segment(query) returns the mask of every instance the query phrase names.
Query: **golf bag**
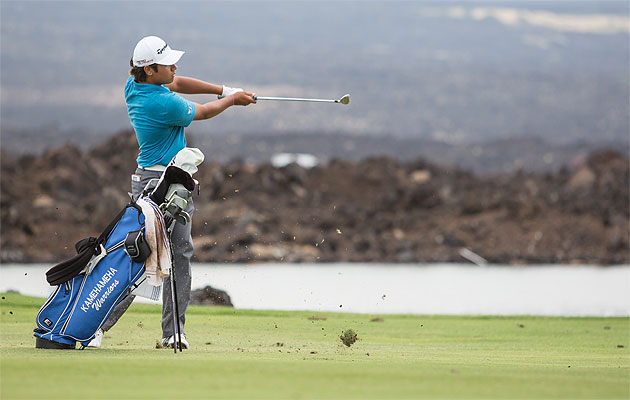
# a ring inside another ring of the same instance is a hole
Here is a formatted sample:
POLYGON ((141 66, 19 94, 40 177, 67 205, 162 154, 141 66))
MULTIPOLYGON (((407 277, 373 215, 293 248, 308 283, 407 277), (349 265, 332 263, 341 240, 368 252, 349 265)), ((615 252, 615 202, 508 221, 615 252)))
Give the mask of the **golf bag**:
POLYGON ((73 258, 57 265, 47 272, 47 279, 50 284, 57 286, 36 315, 37 330, 35 328, 36 348, 69 348, 74 349, 77 341, 86 346, 94 337, 96 332, 109 316, 115 307, 134 287, 144 272, 144 261, 151 251, 144 240, 144 216, 138 206, 133 202, 126 206, 98 238, 89 238, 78 242, 76 247, 78 254, 73 258))
MULTIPOLYGON (((159 180, 150 184, 137 202, 133 200, 119 213, 98 238, 83 239, 75 245, 78 255, 53 267, 46 273, 49 284, 56 287, 39 311, 36 317, 37 327, 34 331, 37 348, 75 349, 77 341, 84 347, 94 338, 97 331, 103 325, 114 309, 128 294, 142 290, 145 297, 158 301, 162 286, 150 286, 147 292, 148 275, 144 264, 153 251, 158 250, 163 252, 164 247, 152 249, 145 238, 147 220, 153 220, 163 228, 162 244, 167 247, 169 264, 166 276, 170 273, 170 282, 173 295, 174 310, 177 310, 175 282, 170 245, 170 234, 176 222, 190 223, 190 217, 184 210, 195 186, 191 173, 196 172, 196 166, 203 161, 203 153, 195 154, 194 168, 180 169, 175 162, 181 151, 169 165, 159 180), (142 211, 148 208, 151 218, 147 218, 142 211)), ((179 318, 175 311, 174 323, 178 336, 179 318)))

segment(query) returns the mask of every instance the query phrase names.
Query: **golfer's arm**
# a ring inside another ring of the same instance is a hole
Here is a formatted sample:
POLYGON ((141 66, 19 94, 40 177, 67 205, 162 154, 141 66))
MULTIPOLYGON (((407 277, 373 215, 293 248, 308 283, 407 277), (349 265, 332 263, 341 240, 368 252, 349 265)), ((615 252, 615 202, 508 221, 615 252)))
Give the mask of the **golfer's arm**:
POLYGON ((224 111, 228 108, 233 105, 233 100, 232 95, 221 99, 202 104, 195 103, 195 115, 193 120, 202 120, 211 118, 219 114, 224 111))
POLYGON ((193 78, 176 76, 171 84, 164 85, 169 89, 174 92, 185 94, 213 94, 220 95, 223 89, 222 86, 216 85, 193 78))

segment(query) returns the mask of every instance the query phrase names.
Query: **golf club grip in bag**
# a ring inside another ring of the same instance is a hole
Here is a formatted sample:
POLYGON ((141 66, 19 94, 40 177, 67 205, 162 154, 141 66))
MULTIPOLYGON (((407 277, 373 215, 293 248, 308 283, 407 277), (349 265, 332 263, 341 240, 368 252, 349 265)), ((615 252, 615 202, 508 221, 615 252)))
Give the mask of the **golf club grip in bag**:
POLYGON ((95 254, 84 269, 70 279, 59 284, 40 309, 36 317, 37 329, 35 329, 36 347, 45 348, 74 349, 78 340, 83 346, 87 345, 115 308, 130 291, 133 286, 144 273, 144 260, 150 251, 142 239, 145 218, 140 209, 134 202, 124 208, 95 242, 99 243, 100 251, 95 254), (126 247, 137 243, 144 248, 135 254, 126 247), (134 256, 135 260, 131 258, 130 254, 134 256))

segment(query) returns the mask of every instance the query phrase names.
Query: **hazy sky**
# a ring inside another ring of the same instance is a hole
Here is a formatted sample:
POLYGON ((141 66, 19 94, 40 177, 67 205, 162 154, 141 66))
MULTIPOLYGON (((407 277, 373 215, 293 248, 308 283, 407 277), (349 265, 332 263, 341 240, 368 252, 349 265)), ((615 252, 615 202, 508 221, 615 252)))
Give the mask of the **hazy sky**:
MULTIPOLYGON (((353 95, 350 108, 267 103, 243 110, 233 110, 209 124, 190 127, 198 131, 212 129, 227 133, 316 131, 427 136, 447 140, 468 137, 499 136, 577 130, 576 115, 585 117, 606 135, 615 137, 627 127, 628 43, 630 20, 627 1, 501 2, 181 2, 144 1, 139 2, 1 1, 1 104, 3 129, 33 129, 53 122, 63 129, 79 129, 88 132, 111 132, 128 126, 122 91, 133 46, 145 35, 160 35, 174 48, 187 51, 178 66, 178 73, 222 84, 243 87, 262 95, 337 98, 346 93, 353 95)), ((206 96, 192 96, 197 102, 212 100, 206 96)))

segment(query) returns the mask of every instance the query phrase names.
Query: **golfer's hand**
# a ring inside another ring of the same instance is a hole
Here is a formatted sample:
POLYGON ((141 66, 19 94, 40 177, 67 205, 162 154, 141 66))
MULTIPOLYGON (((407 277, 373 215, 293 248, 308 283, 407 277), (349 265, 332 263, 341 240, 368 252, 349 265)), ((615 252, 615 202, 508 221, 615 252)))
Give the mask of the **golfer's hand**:
POLYGON ((233 94, 234 98, 234 105, 237 105, 246 106, 253 103, 255 104, 256 100, 253 98, 254 94, 248 92, 242 91, 233 94))

